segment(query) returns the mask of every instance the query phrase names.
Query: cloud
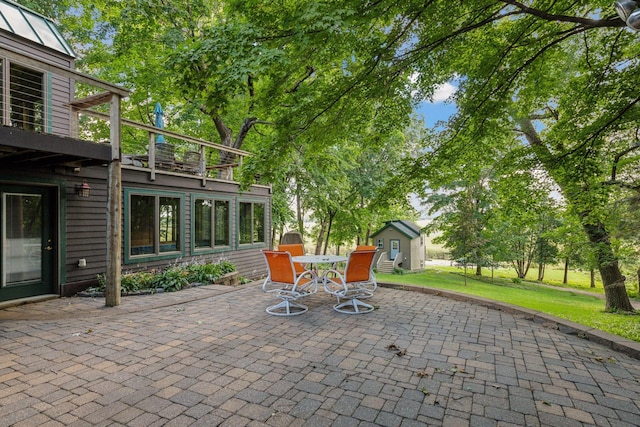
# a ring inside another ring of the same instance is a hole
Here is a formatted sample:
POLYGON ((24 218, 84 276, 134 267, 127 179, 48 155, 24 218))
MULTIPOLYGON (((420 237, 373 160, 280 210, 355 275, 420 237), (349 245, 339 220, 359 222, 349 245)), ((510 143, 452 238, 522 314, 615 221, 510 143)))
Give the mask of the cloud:
POLYGON ((431 100, 434 103, 446 101, 448 99, 457 91, 457 87, 450 83, 445 83, 438 86, 435 90, 431 100))

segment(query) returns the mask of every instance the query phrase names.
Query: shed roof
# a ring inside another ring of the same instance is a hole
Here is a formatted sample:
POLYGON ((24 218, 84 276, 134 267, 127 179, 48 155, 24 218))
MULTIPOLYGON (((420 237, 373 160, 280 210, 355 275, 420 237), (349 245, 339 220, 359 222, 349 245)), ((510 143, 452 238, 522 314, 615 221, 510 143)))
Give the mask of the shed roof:
POLYGON ((386 221, 384 226, 380 229, 374 233, 373 233, 371 237, 374 237, 383 231, 390 227, 395 228, 395 229, 409 238, 412 239, 419 237, 421 233, 420 231, 420 227, 414 223, 410 221, 404 220, 393 220, 391 221, 386 221))
POLYGON ((0 29, 7 31, 41 45, 52 49, 72 57, 76 56, 73 50, 66 41, 53 21, 23 6, 8 0, 0 0, 0 29))

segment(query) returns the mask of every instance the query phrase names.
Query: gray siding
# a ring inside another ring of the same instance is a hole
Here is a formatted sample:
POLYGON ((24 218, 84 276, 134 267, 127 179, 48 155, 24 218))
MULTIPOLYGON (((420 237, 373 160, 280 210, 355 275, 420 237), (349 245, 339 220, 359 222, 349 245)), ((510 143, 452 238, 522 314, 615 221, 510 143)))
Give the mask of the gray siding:
MULTIPOLYGON (((184 232, 185 256, 180 258, 146 261, 137 261, 133 259, 128 263, 124 262, 126 258, 123 251, 123 271, 128 272, 158 268, 178 262, 230 260, 242 275, 251 278, 263 276, 266 272, 266 266, 261 251, 261 247, 237 248, 237 216, 236 207, 237 201, 246 199, 264 202, 267 214, 265 238, 269 241, 263 247, 270 247, 271 211, 271 200, 269 189, 264 187, 254 187, 239 195, 239 185, 235 183, 209 180, 204 188, 199 179, 156 174, 156 181, 150 182, 148 172, 122 169, 123 188, 179 193, 184 194, 184 232), (231 202, 231 251, 206 254, 191 253, 191 208, 193 195, 208 195, 229 198, 231 202)), ((89 280, 105 270, 106 220, 106 181, 92 181, 96 175, 95 170, 107 171, 104 167, 85 168, 94 171, 87 180, 92 188, 91 198, 79 200, 79 209, 73 209, 72 203, 68 201, 68 244, 67 257, 68 281, 89 280), (87 259, 87 267, 80 269, 76 266, 80 257, 87 259), (88 205, 86 201, 94 199, 94 187, 96 191, 95 201, 88 205)), ((74 189, 69 188, 69 198, 77 199, 74 189)), ((126 215, 123 198, 122 219, 124 228, 126 215)))
POLYGON ((98 275, 106 270, 106 209, 107 203, 106 168, 87 168, 80 171, 81 175, 63 177, 67 180, 66 191, 66 256, 65 261, 66 283, 84 281, 94 281, 98 275), (85 199, 76 195, 75 186, 81 184, 85 180, 91 187, 90 197, 85 199), (86 267, 82 268, 78 267, 78 262, 81 258, 86 260, 86 267))
MULTIPOLYGON (((185 254, 184 258, 134 262, 122 265, 123 272, 160 268, 176 262, 229 260, 236 266, 241 275, 250 278, 263 277, 267 272, 261 248, 270 247, 271 211, 271 198, 269 189, 265 187, 254 187, 239 195, 239 184, 224 182, 210 182, 203 188, 199 179, 159 175, 155 183, 149 181, 147 172, 123 170, 123 187, 161 191, 178 192, 185 195, 185 211, 183 217, 185 221, 185 254), (232 250, 203 255, 191 253, 190 238, 191 198, 193 194, 210 194, 214 196, 223 196, 231 200, 231 216, 232 250), (237 247, 237 218, 236 205, 238 200, 264 201, 266 209, 265 237, 267 241, 263 246, 237 247)), ((0 187, 3 182, 31 185, 53 185, 59 188, 60 200, 59 219, 60 225, 58 274, 60 281, 61 293, 65 295, 65 289, 74 289, 95 283, 97 275, 106 271, 106 245, 107 167, 83 167, 77 175, 65 168, 45 169, 39 171, 7 170, 0 173, 0 187), (75 187, 85 181, 91 186, 90 198, 81 198, 75 194, 75 187), (78 259, 86 259, 86 267, 78 267, 78 259)), ((125 214, 123 205, 123 228, 125 214)))
MULTIPOLYGON (((74 87, 73 83, 70 79, 57 75, 45 72, 45 85, 47 92, 47 99, 44 101, 47 109, 47 119, 45 126, 47 133, 51 133, 63 136, 70 136, 70 120, 71 118, 70 109, 67 104, 73 99, 74 87)), ((51 49, 35 44, 28 40, 24 40, 0 30, 0 45, 7 47, 66 68, 73 69, 75 64, 73 59, 51 49)), ((38 68, 30 64, 21 64, 32 69, 38 70, 38 68)))
POLYGON ((50 133, 62 136, 70 136, 70 126, 71 110, 68 104, 73 98, 72 92, 73 88, 72 82, 70 79, 55 75, 51 75, 51 88, 50 86, 51 100, 49 114, 51 128, 46 127, 50 133))

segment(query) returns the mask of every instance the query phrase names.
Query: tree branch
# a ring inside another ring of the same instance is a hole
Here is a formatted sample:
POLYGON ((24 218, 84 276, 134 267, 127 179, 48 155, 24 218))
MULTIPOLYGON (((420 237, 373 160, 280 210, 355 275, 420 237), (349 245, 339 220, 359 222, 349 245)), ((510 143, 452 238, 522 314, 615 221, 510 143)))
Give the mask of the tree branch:
POLYGON ((615 156, 612 167, 611 179, 609 180, 612 182, 616 181, 617 170, 617 166, 620 159, 624 156, 632 151, 640 148, 640 142, 636 141, 635 143, 626 149, 620 152, 615 156))
POLYGON ((613 27, 624 27, 627 25, 618 17, 602 19, 594 19, 563 15, 552 14, 538 9, 531 8, 518 1, 510 0, 503 0, 505 4, 508 4, 516 7, 524 13, 549 21, 560 22, 565 22, 577 24, 584 28, 613 27))
POLYGON ((298 80, 292 88, 286 91, 286 93, 293 93, 297 91, 302 83, 303 83, 315 73, 315 68, 311 66, 307 66, 306 69, 306 74, 299 80, 298 80))

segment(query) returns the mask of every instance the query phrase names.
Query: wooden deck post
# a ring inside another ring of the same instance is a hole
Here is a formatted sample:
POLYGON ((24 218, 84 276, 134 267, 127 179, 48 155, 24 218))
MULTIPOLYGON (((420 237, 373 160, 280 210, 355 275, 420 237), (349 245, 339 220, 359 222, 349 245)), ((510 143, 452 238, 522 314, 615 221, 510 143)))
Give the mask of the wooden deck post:
POLYGON ((107 255, 105 301, 106 306, 114 307, 120 304, 121 296, 121 267, 122 245, 122 211, 121 145, 121 125, 120 106, 121 100, 119 95, 113 93, 110 106, 110 139, 112 150, 112 159, 108 167, 108 195, 107 218, 107 255))

